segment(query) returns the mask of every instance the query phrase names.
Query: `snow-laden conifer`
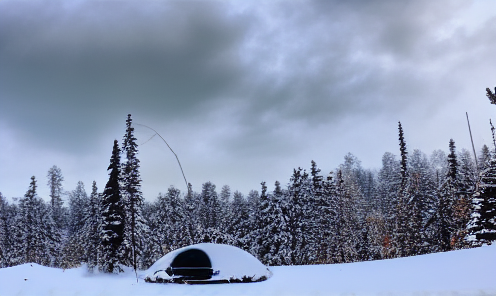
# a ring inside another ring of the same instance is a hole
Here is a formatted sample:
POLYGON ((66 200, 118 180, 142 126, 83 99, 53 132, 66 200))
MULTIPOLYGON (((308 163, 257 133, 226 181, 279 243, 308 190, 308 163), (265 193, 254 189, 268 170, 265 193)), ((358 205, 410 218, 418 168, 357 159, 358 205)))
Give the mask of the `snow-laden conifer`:
POLYGON ((124 203, 124 215, 125 219, 124 228, 124 239, 120 250, 123 263, 136 269, 141 267, 142 255, 145 244, 145 238, 148 228, 142 212, 144 200, 141 191, 140 162, 137 157, 138 151, 137 140, 134 135, 134 129, 132 122, 131 114, 128 114, 126 122, 126 132, 123 138, 122 151, 125 157, 121 166, 122 174, 122 199, 124 203))
POLYGON ((104 272, 111 273, 117 273, 122 271, 121 262, 121 258, 119 255, 119 250, 123 241, 124 229, 124 204, 121 195, 120 183, 121 179, 120 172, 120 151, 118 141, 114 140, 113 150, 108 169, 109 173, 109 179, 105 187, 102 198, 101 211, 101 215, 102 219, 101 223, 100 239, 102 246, 101 256, 99 259, 99 269, 104 272))

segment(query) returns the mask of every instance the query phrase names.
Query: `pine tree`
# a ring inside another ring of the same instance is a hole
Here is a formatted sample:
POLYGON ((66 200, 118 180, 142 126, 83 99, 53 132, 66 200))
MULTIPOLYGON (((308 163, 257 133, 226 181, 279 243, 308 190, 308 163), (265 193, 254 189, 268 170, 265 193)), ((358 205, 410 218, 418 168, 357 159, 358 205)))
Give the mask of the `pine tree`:
POLYGON ((410 255, 410 248, 408 240, 409 232, 408 224, 409 224, 407 205, 410 198, 408 193, 409 189, 408 166, 408 154, 405 143, 403 130, 400 121, 398 124, 400 152, 401 156, 400 167, 400 173, 401 179, 397 194, 395 217, 394 231, 393 236, 393 245, 397 256, 402 257, 410 255))
POLYGON ((50 203, 52 210, 53 219, 57 227, 61 232, 65 225, 63 202, 61 197, 63 193, 62 183, 64 180, 61 169, 54 165, 53 167, 49 169, 47 176, 48 180, 47 184, 50 190, 50 203))
POLYGON ((123 239, 121 254, 124 264, 132 266, 135 270, 140 267, 141 256, 145 243, 144 239, 148 228, 142 213, 144 200, 141 192, 140 163, 137 157, 138 150, 132 122, 131 114, 128 114, 126 122, 126 132, 123 141, 122 150, 125 154, 125 160, 122 166, 122 198, 124 202, 124 215, 125 219, 124 230, 124 241, 123 239))
POLYGON ((231 225, 228 227, 227 232, 234 240, 235 245, 240 248, 249 251, 247 244, 250 226, 250 211, 248 203, 244 197, 243 194, 236 190, 233 195, 233 200, 231 204, 231 211, 233 214, 233 218, 231 221, 231 225))
POLYGON ((287 222, 288 229, 291 236, 290 246, 291 254, 291 264, 301 265, 304 264, 308 264, 313 260, 315 255, 310 252, 313 225, 312 224, 312 208, 311 185, 308 174, 302 168, 295 169, 292 176, 290 179, 290 183, 288 187, 288 202, 286 210, 287 222))
POLYGON ((121 195, 120 183, 121 179, 120 172, 120 151, 118 141, 115 139, 110 162, 109 169, 109 179, 103 193, 101 210, 102 222, 100 237, 102 248, 102 255, 99 261, 99 269, 104 272, 111 273, 122 271, 120 258, 118 252, 123 241, 124 229, 124 206, 121 195))
POLYGON ((12 266, 13 262, 12 253, 12 241, 13 239, 11 231, 12 225, 12 219, 10 215, 11 209, 4 196, 0 193, 0 268, 12 266))
MULTIPOLYGON (((262 225, 259 240, 259 258, 264 264, 272 266, 279 265, 287 265, 291 264, 290 260, 291 252, 289 246, 291 239, 291 235, 286 222, 287 216, 283 215, 287 207, 287 196, 280 187, 280 183, 276 180, 274 192, 265 198, 266 194, 262 194, 261 198, 261 209, 262 225)), ((266 192, 263 188, 261 192, 266 192)))
POLYGON ((386 152, 382 158, 382 167, 378 174, 376 194, 374 205, 375 203, 385 220, 387 233, 390 236, 394 227, 394 217, 396 209, 397 197, 398 189, 401 183, 400 164, 392 153, 386 152))
POLYGON ((481 152, 479 155, 478 162, 478 172, 482 172, 490 166, 491 158, 491 154, 489 149, 487 145, 483 145, 481 152))
POLYGON ((187 233, 186 226, 184 223, 185 217, 183 205, 180 196, 180 190, 172 186, 170 186, 166 194, 159 194, 158 198, 155 205, 155 218, 158 222, 152 234, 157 237, 161 248, 161 256, 162 256, 171 251, 189 244, 188 237, 183 234, 187 233))
POLYGON ((85 251, 83 244, 86 240, 84 236, 84 228, 87 209, 89 201, 84 186, 83 182, 79 181, 77 184, 76 189, 69 194, 69 209, 68 232, 68 239, 62 251, 63 255, 62 264, 62 268, 69 268, 78 267, 82 262, 86 262, 85 251))
POLYGON ((19 208, 15 220, 14 232, 16 237, 14 244, 16 260, 18 264, 30 262, 36 263, 47 266, 50 266, 54 260, 53 247, 54 243, 52 233, 54 225, 49 209, 41 198, 37 196, 36 188, 37 188, 35 176, 32 176, 29 188, 24 197, 19 200, 19 208))
MULTIPOLYGON (((496 240, 496 154, 491 156, 489 164, 480 174, 480 178, 473 197, 471 218, 467 226, 468 234, 469 232, 467 239, 474 247, 486 243, 490 244, 496 240)), ((495 130, 491 122, 493 137, 494 148, 496 152, 495 130)))
POLYGON ((336 192, 336 187, 331 172, 325 181, 322 181, 322 196, 316 200, 316 222, 315 241, 318 243, 316 247, 317 252, 316 263, 325 264, 334 263, 333 253, 334 255, 336 253, 335 244, 336 246, 335 236, 338 226, 338 215, 339 209, 338 198, 336 192))
POLYGON ((194 193, 192 189, 192 186, 189 182, 188 187, 188 192, 184 198, 184 204, 183 202, 184 210, 186 231, 185 236, 187 237, 186 241, 190 244, 200 242, 196 239, 200 236, 197 235, 198 229, 200 226, 199 218, 200 202, 200 198, 198 194, 194 193))
POLYGON ((217 197, 216 187, 213 183, 207 182, 202 185, 201 201, 200 208, 200 217, 201 227, 204 229, 212 228, 214 229, 218 229, 220 220, 220 204, 218 196, 217 197))
POLYGON ((358 212, 356 210, 357 206, 355 201, 357 196, 360 194, 358 186, 351 176, 344 177, 341 170, 338 169, 336 181, 336 194, 338 202, 337 225, 338 225, 336 233, 336 256, 334 261, 340 263, 346 263, 358 261, 359 256, 359 252, 358 248, 360 243, 361 236, 360 235, 361 226, 359 222, 358 212))
POLYGON ((219 193, 220 203, 220 229, 225 229, 229 226, 229 221, 232 217, 230 210, 230 206, 231 190, 229 186, 228 185, 224 185, 221 190, 220 195, 219 193))
POLYGON ((83 246, 88 269, 91 273, 98 264, 98 257, 100 245, 100 239, 99 234, 101 225, 100 214, 101 210, 100 207, 100 194, 98 193, 98 189, 96 185, 96 181, 93 181, 92 186, 92 190, 84 216, 83 239, 83 246))
POLYGON ((468 247, 469 245, 465 239, 468 233, 467 226, 470 220, 471 211, 471 207, 473 200, 473 196, 475 192, 476 180, 476 166, 469 151, 464 148, 458 156, 459 162, 457 181, 457 198, 454 203, 453 208, 454 233, 452 238, 453 246, 456 249, 468 247))
POLYGON ((437 221, 438 246, 441 251, 447 251, 452 249, 453 245, 452 238, 455 231, 455 222, 453 218, 453 211, 454 205, 458 197, 458 165, 455 142, 450 138, 449 146, 450 152, 447 159, 448 163, 448 170, 445 181, 439 190, 438 194, 439 202, 437 214, 437 221))

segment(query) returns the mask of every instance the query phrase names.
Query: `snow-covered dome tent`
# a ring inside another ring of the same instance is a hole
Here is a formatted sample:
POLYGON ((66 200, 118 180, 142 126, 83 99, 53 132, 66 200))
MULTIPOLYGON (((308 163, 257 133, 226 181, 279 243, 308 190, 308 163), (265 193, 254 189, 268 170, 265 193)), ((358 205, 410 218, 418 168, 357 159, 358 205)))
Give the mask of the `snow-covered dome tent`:
POLYGON ((146 272, 145 282, 172 283, 223 283, 246 282, 259 282, 268 279, 272 274, 270 270, 257 259, 247 252, 236 247, 222 244, 200 243, 175 250, 167 254, 155 262, 146 272))

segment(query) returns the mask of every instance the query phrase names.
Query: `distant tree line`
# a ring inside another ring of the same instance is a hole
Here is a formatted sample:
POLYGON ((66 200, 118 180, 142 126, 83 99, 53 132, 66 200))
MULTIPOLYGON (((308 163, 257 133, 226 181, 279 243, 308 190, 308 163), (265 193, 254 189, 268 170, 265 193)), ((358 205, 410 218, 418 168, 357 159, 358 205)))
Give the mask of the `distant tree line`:
POLYGON ((194 192, 190 183, 185 193, 172 186, 152 202, 146 202, 141 194, 138 152, 131 115, 128 115, 122 146, 115 139, 108 168, 109 180, 101 193, 94 182, 89 196, 81 181, 68 195, 68 205, 63 205, 62 171, 55 165, 48 172, 48 185, 50 189, 50 202, 46 202, 37 195, 37 182, 33 176, 25 196, 9 204, 0 193, 0 267, 6 267, 31 262, 53 267, 72 268, 85 263, 90 270, 112 273, 121 272, 123 265, 144 269, 172 250, 195 243, 206 242, 229 244, 246 250, 268 265, 293 265, 342 263, 402 257, 474 247, 496 240, 496 146, 494 152, 484 145, 476 161, 467 150, 456 151, 455 141, 448 141, 449 154, 437 149, 429 157, 419 150, 408 151, 401 122, 398 126, 400 159, 388 152, 383 155, 381 169, 377 171, 362 168, 360 161, 351 154, 346 155, 343 163, 334 172, 324 175, 313 160, 308 171, 301 168, 295 169, 286 186, 276 181, 272 190, 262 181, 260 191, 252 190, 245 196, 226 185, 218 191, 212 182, 203 183, 201 192, 194 192))

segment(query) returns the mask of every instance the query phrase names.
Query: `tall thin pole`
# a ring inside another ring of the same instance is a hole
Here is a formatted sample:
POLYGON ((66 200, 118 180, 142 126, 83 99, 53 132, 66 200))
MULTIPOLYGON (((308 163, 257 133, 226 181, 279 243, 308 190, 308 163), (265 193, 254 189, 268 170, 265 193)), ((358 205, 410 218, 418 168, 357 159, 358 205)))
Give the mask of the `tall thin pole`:
POLYGON ((479 168, 475 149, 472 135, 471 130, 470 124, 469 121, 468 112, 466 112, 466 116, 469 130, 473 152, 475 160, 476 166, 476 170, 478 173, 478 168, 479 168))

